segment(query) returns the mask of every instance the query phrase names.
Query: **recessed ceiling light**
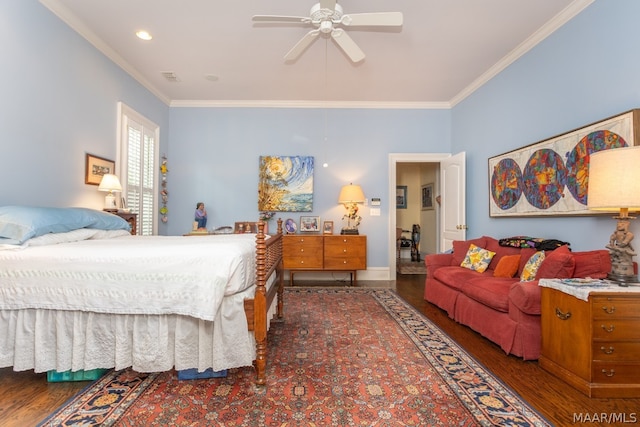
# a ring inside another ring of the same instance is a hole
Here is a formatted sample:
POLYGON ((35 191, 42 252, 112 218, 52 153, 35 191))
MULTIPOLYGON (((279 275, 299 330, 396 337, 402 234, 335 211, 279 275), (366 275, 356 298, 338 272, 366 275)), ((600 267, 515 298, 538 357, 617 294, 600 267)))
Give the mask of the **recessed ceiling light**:
POLYGON ((153 38, 148 32, 144 30, 141 30, 136 32, 136 36, 141 39, 147 41, 152 39, 153 38))

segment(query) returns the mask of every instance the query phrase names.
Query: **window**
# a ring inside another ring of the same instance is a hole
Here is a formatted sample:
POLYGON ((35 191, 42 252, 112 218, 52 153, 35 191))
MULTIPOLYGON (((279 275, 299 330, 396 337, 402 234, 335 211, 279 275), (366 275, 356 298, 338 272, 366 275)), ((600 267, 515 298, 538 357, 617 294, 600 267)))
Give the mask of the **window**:
POLYGON ((119 137, 118 146, 119 172, 123 189, 123 197, 132 213, 137 213, 137 230, 139 235, 151 235, 157 233, 157 202, 158 186, 157 182, 158 158, 158 136, 159 130, 158 126, 122 103, 118 103, 119 113, 118 133, 119 137))

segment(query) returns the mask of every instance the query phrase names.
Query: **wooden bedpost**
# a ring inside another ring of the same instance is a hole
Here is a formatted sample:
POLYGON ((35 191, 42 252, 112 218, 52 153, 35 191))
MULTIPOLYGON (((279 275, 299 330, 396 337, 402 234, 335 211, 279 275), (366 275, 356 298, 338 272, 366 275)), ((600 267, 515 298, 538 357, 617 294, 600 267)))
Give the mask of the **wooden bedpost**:
POLYGON ((254 331, 256 343, 256 371, 257 376, 256 381, 256 385, 265 385, 266 381, 265 377, 267 350, 267 315, 266 280, 266 247, 264 230, 265 224, 263 221, 258 221, 258 232, 256 238, 256 249, 257 285, 254 298, 254 331))

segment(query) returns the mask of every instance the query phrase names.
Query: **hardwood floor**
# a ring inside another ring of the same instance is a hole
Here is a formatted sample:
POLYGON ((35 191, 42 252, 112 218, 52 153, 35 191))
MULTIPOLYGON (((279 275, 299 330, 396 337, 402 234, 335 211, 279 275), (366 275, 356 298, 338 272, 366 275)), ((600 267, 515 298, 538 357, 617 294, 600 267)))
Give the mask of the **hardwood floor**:
MULTIPOLYGON (((373 281, 369 282, 359 281, 357 286, 374 287, 395 287, 399 295, 430 319, 457 342, 471 355, 493 373, 556 426, 585 425, 632 425, 640 423, 640 399, 595 399, 589 398, 540 368, 536 361, 525 361, 505 354, 499 347, 468 328, 453 321, 440 309, 422 299, 425 275, 398 275, 397 280, 389 282, 373 281), (602 417, 617 417, 618 422, 609 422, 602 417)), ((35 374, 31 372, 14 372, 9 368, 1 368, 0 373, 0 426, 34 426, 70 398, 89 384, 88 382, 47 383, 45 374, 35 374)), ((344 281, 332 282, 307 282, 296 280, 296 286, 305 285, 310 286, 345 285, 344 281)))

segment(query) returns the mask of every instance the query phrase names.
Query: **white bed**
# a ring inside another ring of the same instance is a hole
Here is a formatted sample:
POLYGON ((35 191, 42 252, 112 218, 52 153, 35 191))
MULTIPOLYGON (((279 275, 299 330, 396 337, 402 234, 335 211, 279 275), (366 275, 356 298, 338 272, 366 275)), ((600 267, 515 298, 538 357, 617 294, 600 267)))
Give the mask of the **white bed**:
MULTIPOLYGON (((131 367, 139 372, 211 368, 215 371, 256 364, 258 384, 263 384, 266 359, 266 332, 273 314, 282 315, 281 230, 269 239, 264 233, 193 236, 131 236, 126 231, 82 228, 69 231, 40 234, 17 243, 0 245, 0 313, 0 367, 11 366, 17 371, 33 369, 37 372, 131 367)), ((0 207, 0 233, 2 217, 0 207)))

